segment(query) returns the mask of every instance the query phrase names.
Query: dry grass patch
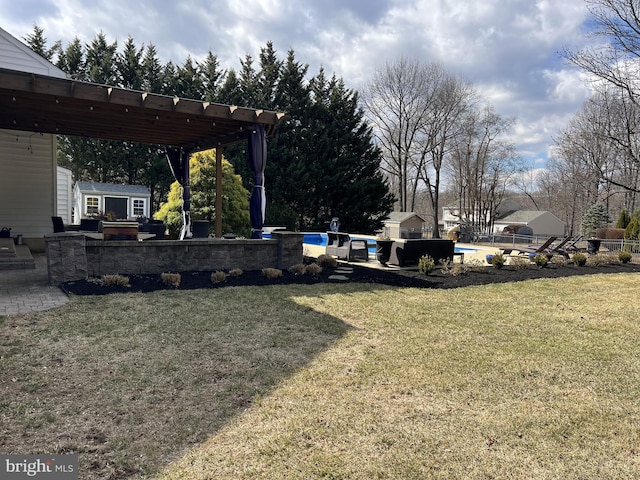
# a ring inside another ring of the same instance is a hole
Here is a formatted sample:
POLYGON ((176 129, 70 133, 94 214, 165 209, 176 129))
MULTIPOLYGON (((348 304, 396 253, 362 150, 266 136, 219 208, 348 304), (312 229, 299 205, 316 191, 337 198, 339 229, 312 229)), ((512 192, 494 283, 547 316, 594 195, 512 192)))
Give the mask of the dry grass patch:
POLYGON ((168 469, 160 478, 204 479, 301 478, 459 478, 576 479, 633 478, 640 474, 637 421, 640 416, 636 385, 640 382, 638 308, 633 300, 640 290, 632 275, 603 276, 537 281, 446 291, 394 289, 301 296, 296 301, 324 314, 337 316, 355 327, 334 345, 243 414, 168 469), (518 303, 517 315, 495 307, 506 297, 528 299, 518 303))
POLYGON ((637 273, 521 282, 450 290, 408 289, 348 284, 332 284, 229 288, 210 290, 73 298, 70 304, 59 309, 0 319, 0 418, 3 428, 2 446, 5 453, 40 451, 80 453, 81 478, 234 479, 326 478, 565 479, 637 478, 640 474, 639 430, 640 336, 637 273))

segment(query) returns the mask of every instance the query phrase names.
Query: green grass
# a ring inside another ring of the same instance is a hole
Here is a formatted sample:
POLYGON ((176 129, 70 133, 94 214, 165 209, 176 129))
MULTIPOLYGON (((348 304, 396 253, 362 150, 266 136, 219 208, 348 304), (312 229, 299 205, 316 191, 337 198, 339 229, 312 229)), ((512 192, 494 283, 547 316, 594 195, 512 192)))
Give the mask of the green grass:
POLYGON ((637 301, 640 285, 636 274, 620 274, 533 281, 449 290, 405 289, 351 285, 256 287, 76 298, 60 309, 6 318, 0 326, 0 418, 4 453, 80 452, 81 478, 138 477, 173 479, 339 478, 346 479, 472 479, 477 478, 556 479, 637 478, 640 474, 640 307, 637 301))

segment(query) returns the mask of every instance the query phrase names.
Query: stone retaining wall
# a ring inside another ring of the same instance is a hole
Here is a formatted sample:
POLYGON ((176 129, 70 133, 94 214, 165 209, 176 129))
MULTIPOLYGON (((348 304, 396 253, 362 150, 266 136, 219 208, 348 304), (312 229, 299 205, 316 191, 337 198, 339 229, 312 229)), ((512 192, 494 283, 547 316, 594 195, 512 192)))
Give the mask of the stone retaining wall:
POLYGON ((227 239, 213 238, 181 240, 156 240, 140 242, 132 241, 100 241, 87 239, 80 233, 59 233, 45 236, 50 284, 55 285, 68 281, 97 277, 107 274, 159 274, 164 272, 228 270, 238 268, 245 270, 260 270, 267 267, 284 269, 303 262, 303 234, 281 231, 273 232, 271 239, 254 240, 248 239, 227 239))

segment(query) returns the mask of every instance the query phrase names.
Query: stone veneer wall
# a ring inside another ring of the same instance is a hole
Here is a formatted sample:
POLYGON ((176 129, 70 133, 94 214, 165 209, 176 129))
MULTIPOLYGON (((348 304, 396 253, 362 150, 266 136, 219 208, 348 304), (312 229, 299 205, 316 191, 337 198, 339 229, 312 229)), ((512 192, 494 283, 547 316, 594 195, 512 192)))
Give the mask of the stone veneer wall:
POLYGON ((303 261, 303 234, 290 232, 272 232, 272 239, 253 240, 247 239, 223 239, 217 238, 181 240, 148 240, 143 242, 127 241, 106 241, 86 240, 82 234, 74 233, 53 234, 45 236, 47 251, 50 284, 55 285, 68 281, 101 276, 107 274, 159 274, 164 272, 229 270, 235 268, 246 270, 259 270, 266 267, 285 269, 303 261))
POLYGON ((85 236, 77 233, 68 232, 45 235, 45 248, 47 263, 49 281, 50 285, 57 285, 64 282, 87 278, 87 265, 85 236))

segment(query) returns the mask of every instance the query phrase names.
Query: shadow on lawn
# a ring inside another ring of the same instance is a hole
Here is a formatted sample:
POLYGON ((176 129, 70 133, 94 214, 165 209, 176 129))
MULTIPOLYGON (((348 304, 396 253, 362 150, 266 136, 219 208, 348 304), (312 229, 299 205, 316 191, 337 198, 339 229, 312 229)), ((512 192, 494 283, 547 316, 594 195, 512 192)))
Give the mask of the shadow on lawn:
POLYGON ((301 306, 290 299, 291 294, 309 295, 309 288, 292 286, 292 289, 248 288, 241 295, 234 289, 221 289, 212 296, 209 291, 157 292, 144 295, 115 295, 83 297, 60 309, 23 316, 6 317, 0 325, 0 377, 0 417, 2 421, 0 448, 4 453, 79 453, 80 479, 121 479, 153 474, 216 432, 233 417, 240 414, 342 337, 350 327, 339 319, 301 306))

